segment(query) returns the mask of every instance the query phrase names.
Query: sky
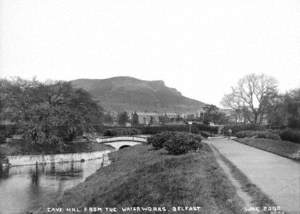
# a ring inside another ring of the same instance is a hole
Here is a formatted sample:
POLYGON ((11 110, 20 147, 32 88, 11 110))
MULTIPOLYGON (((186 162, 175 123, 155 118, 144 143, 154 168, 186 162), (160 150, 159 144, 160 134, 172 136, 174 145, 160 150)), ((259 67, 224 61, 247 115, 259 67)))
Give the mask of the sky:
POLYGON ((11 0, 0 0, 0 78, 5 78, 17 76, 27 79, 35 77, 39 80, 71 80, 79 78, 87 78, 100 79, 116 76, 130 76, 146 80, 164 80, 166 85, 177 89, 184 95, 208 103, 220 106, 220 102, 224 94, 230 92, 230 88, 235 85, 237 80, 250 73, 264 73, 278 79, 280 92, 285 92, 294 88, 300 87, 300 0, 294 0, 172 0, 11 0))

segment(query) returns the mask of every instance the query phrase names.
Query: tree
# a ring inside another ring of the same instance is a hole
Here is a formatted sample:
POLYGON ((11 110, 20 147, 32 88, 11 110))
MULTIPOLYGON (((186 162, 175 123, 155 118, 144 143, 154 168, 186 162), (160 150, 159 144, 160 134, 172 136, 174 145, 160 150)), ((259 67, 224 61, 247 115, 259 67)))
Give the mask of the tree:
POLYGON ((118 118, 118 122, 120 126, 125 126, 128 121, 129 123, 129 117, 127 112, 125 111, 120 113, 119 112, 118 118))
POLYGON ((111 124, 113 123, 113 117, 108 113, 106 114, 104 114, 104 119, 103 117, 104 123, 111 124))
POLYGON ((150 119, 148 124, 149 126, 153 125, 154 121, 154 117, 152 116, 150 116, 150 119))
POLYGON ((279 127, 286 126, 287 124, 288 113, 287 112, 287 106, 286 99, 287 95, 278 95, 273 101, 272 106, 271 104, 268 110, 267 115, 268 124, 269 124, 274 127, 279 127))
POLYGON ((292 91, 285 96, 285 103, 287 118, 288 122, 288 126, 292 128, 300 128, 300 89, 297 89, 292 91))
POLYGON ((216 124, 224 124, 228 122, 228 118, 226 117, 225 113, 221 112, 220 111, 218 107, 214 105, 206 105, 204 108, 204 118, 203 122, 206 124, 210 124, 208 123, 212 122, 216 124))
POLYGON ((93 130, 94 125, 102 123, 102 108, 94 101, 89 93, 82 89, 74 89, 70 83, 66 82, 55 82, 48 84, 42 83, 35 80, 29 81, 18 78, 7 82, 1 91, 1 92, 5 93, 6 100, 4 105, 6 109, 6 114, 7 118, 18 125, 19 132, 23 133, 28 142, 32 144, 49 145, 62 147, 72 141, 76 136, 80 135, 84 132, 93 130))
POLYGON ((244 117, 247 122, 254 124, 261 124, 265 118, 265 116, 274 99, 278 93, 277 85, 277 81, 272 77, 267 76, 263 74, 258 75, 256 74, 250 74, 239 80, 237 86, 232 88, 232 92, 224 96, 222 101, 222 105, 230 108, 236 111, 238 110, 242 112, 244 117))
POLYGON ((131 122, 132 126, 138 126, 139 124, 139 117, 137 113, 135 111, 132 115, 132 118, 131 122))

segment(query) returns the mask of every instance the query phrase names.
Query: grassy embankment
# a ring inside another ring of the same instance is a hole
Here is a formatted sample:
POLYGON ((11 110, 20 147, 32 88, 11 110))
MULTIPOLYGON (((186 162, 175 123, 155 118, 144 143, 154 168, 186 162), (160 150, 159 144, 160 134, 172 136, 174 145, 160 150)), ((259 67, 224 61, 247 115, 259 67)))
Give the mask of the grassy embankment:
MULTIPOLYGON (((149 207, 153 211, 153 207, 164 207, 168 210, 163 213, 171 213, 172 207, 181 206, 185 207, 194 206, 201 207, 200 211, 182 211, 178 213, 233 214, 241 214, 243 203, 236 193, 236 190, 218 165, 210 148, 206 144, 199 153, 193 152, 183 155, 168 155, 164 149, 158 150, 153 150, 151 146, 137 146, 130 148, 121 150, 110 154, 112 164, 98 171, 86 179, 86 181, 71 189, 65 192, 63 196, 56 201, 45 204, 45 206, 34 213, 47 213, 46 207, 78 207, 82 208, 87 207, 117 207, 118 213, 122 213, 122 208, 129 207, 149 207)), ((138 213, 133 211, 124 213, 138 213)))
POLYGON ((300 144, 293 143, 288 141, 276 140, 269 139, 255 138, 237 138, 236 141, 253 147, 267 151, 281 156, 296 160, 300 160, 300 144))

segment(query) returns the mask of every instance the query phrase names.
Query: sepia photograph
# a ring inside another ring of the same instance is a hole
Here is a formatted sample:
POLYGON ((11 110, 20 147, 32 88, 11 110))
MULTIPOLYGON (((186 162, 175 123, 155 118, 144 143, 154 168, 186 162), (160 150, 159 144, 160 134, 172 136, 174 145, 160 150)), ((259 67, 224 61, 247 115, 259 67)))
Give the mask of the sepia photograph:
POLYGON ((295 0, 122 0, 0 0, 0 214, 300 214, 300 0, 295 0))

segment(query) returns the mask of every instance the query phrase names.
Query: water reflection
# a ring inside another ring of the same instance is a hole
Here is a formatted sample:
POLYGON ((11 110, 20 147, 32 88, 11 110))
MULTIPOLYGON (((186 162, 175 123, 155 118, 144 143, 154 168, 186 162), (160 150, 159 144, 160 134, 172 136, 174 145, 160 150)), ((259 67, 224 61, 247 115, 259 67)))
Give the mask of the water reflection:
POLYGON ((99 159, 83 162, 77 162, 53 164, 27 166, 7 168, 2 168, 0 171, 0 214, 16 214, 23 213, 27 210, 38 206, 45 201, 48 201, 61 195, 65 189, 72 187, 85 180, 85 178, 93 173, 102 166, 110 163, 107 156, 103 159, 99 159))

